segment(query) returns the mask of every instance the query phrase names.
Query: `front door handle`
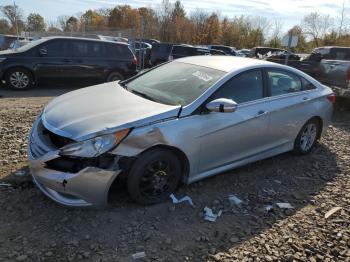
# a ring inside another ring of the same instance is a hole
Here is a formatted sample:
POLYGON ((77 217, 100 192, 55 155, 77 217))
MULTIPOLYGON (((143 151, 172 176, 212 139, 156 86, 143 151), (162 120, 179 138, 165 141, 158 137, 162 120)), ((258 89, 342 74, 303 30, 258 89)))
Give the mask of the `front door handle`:
POLYGON ((304 102, 305 101, 309 100, 309 98, 307 97, 303 97, 304 102))
POLYGON ((258 112, 258 115, 262 115, 267 113, 267 111, 261 110, 258 112))
POLYGON ((72 62, 72 60, 70 59, 63 59, 64 62, 72 62))

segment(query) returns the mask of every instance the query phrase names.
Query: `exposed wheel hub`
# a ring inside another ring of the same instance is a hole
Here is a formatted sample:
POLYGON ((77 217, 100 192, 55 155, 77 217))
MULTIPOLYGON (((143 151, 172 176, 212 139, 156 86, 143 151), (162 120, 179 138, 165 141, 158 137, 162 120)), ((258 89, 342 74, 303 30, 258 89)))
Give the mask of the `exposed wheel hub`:
POLYGON ((301 136, 300 142, 300 146, 303 151, 307 151, 311 148, 314 143, 316 139, 317 133, 317 128, 315 124, 313 123, 309 123, 304 129, 301 136))

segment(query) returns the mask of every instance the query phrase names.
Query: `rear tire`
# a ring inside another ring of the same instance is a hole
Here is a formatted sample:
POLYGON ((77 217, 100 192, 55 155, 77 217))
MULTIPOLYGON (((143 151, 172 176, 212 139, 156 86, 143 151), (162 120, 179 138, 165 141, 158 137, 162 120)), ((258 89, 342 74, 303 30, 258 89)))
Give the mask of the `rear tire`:
POLYGON ((159 149, 153 149, 141 155, 133 164, 128 175, 128 179, 127 183, 128 187, 128 192, 133 200, 141 204, 153 204, 161 202, 168 198, 171 193, 176 189, 180 182, 182 176, 181 165, 178 157, 169 150, 159 149))
POLYGON ((118 72, 111 72, 107 77, 106 82, 111 82, 120 80, 120 81, 124 80, 124 77, 118 72))
POLYGON ((33 78, 32 73, 28 70, 24 68, 13 68, 8 70, 5 76, 5 80, 9 88, 16 90, 25 90, 29 89, 33 87, 33 78))
POLYGON ((293 153, 294 153, 298 155, 305 155, 311 152, 315 144, 320 136, 321 128, 319 121, 316 119, 311 119, 302 127, 296 139, 295 138, 293 153))

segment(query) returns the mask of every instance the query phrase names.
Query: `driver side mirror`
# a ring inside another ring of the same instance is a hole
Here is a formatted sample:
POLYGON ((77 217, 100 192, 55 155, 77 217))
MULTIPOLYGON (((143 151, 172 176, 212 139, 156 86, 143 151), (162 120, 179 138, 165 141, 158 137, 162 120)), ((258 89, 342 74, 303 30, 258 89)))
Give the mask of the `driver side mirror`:
POLYGON ((236 111, 237 107, 237 103, 234 101, 230 99, 222 98, 218 98, 220 99, 216 99, 206 104, 206 107, 209 111, 214 112, 224 112, 222 113, 232 112, 236 111))
POLYGON ((43 48, 39 50, 40 55, 47 55, 47 50, 43 48))

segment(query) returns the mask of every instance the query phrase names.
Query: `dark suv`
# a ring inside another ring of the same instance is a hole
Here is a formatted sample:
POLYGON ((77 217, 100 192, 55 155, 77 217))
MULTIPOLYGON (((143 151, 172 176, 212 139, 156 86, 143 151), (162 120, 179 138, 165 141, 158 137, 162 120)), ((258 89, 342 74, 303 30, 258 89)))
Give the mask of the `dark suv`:
POLYGON ((0 52, 0 80, 11 88, 20 90, 30 88, 35 84, 42 81, 49 80, 51 84, 64 81, 84 83, 89 82, 97 83, 120 80, 128 78, 136 74, 136 58, 126 43, 121 43, 81 38, 59 37, 51 37, 34 41, 22 47, 15 50, 0 52))

